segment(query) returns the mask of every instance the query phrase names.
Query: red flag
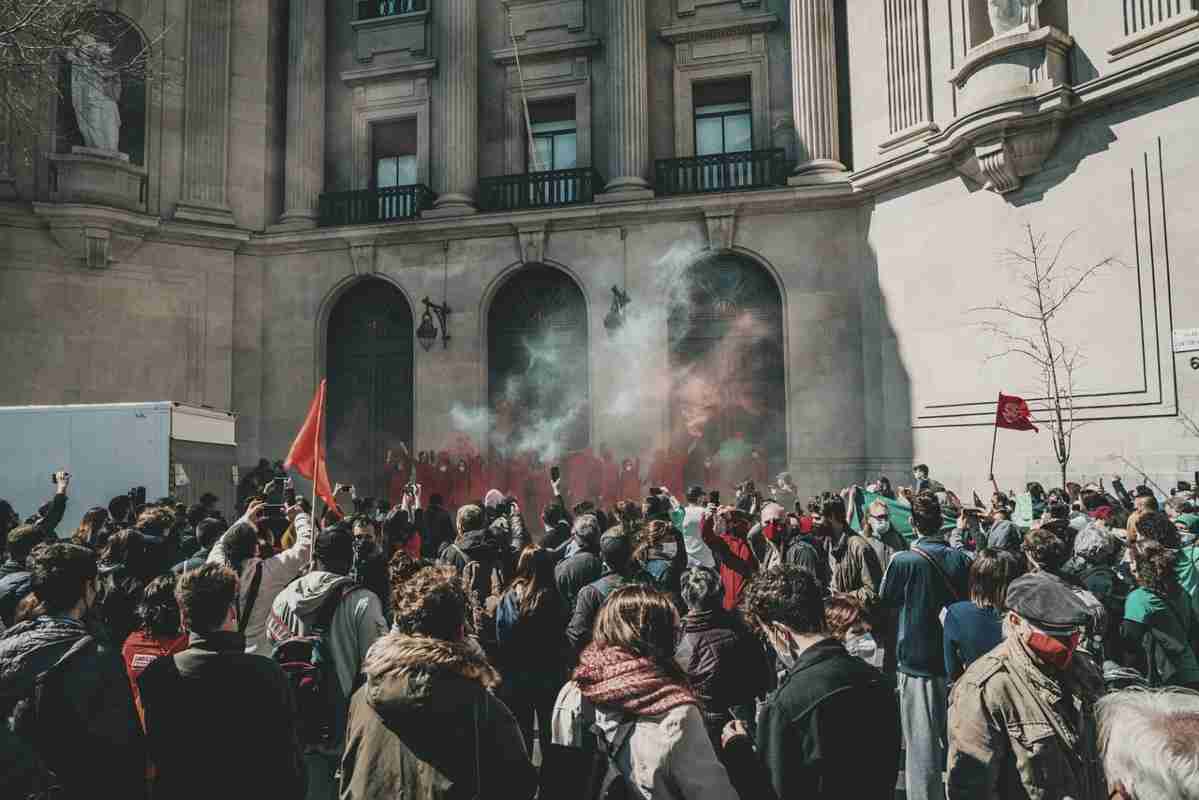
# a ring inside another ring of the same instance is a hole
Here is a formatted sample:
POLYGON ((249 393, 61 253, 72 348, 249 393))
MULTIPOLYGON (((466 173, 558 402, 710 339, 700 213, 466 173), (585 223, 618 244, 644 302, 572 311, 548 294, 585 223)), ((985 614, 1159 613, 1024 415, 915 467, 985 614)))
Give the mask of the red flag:
POLYGON ((1027 403, 1022 397, 1004 395, 1000 393, 998 399, 995 426, 1001 428, 1022 431, 1030 430, 1035 432, 1039 430, 1031 421, 1031 413, 1027 403))
POLYGON ((322 380, 312 401, 306 418, 290 449, 284 464, 285 469, 295 468, 302 476, 314 481, 316 493, 326 504, 340 515, 340 510, 337 505, 329 482, 322 444, 326 391, 326 381, 322 380))

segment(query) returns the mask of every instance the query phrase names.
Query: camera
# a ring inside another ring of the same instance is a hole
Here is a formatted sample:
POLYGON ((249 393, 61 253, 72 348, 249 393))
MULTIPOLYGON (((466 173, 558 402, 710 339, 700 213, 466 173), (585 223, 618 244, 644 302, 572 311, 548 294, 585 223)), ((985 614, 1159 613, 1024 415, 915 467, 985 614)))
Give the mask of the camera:
POLYGON ((561 473, 559 467, 555 465, 550 468, 550 473, 551 481, 556 482, 560 479, 561 473))

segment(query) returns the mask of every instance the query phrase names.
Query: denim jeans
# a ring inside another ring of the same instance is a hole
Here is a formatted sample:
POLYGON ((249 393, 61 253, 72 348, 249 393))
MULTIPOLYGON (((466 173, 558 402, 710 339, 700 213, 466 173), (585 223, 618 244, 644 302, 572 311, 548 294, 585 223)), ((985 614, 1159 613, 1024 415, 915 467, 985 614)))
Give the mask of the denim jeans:
POLYGON ((943 772, 945 767, 947 747, 947 681, 945 677, 916 677, 901 672, 897 675, 905 755, 905 782, 906 800, 944 800, 943 772))

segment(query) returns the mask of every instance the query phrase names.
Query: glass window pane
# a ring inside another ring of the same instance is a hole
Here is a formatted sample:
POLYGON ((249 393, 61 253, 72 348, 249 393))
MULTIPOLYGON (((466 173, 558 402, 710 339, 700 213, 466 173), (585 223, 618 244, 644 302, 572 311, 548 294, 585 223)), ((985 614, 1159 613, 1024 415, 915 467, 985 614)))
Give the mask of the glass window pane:
POLYGON ((377 158, 376 165, 376 188, 382 188, 397 186, 397 167, 396 158, 377 158))
POLYGON ((723 152, 722 131, 722 120, 718 118, 709 118, 707 119, 697 119, 695 124, 696 130, 696 155, 702 155, 716 154, 723 152))
POLYGON ((740 114, 725 116, 725 152, 735 152, 752 150, 751 122, 749 114, 740 114))
POLYGON ((538 136, 534 138, 535 163, 528 164, 528 171, 544 171, 552 168, 552 162, 553 138, 550 136, 538 136))
POLYGON ((553 169, 572 169, 576 167, 577 151, 577 135, 573 133, 555 135, 554 142, 554 158, 553 169))
POLYGON ((415 155, 400 156, 396 160, 396 175, 397 185, 402 186, 417 184, 417 164, 415 155))

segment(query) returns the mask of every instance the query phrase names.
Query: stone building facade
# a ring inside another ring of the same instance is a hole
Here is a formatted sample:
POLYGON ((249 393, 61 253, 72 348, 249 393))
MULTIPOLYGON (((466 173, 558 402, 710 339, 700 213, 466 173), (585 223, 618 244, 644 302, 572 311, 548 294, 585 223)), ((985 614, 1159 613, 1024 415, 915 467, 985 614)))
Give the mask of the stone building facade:
MULTIPOLYGON (((1037 375, 982 328, 980 307, 1018 299, 1009 250, 1024 251, 1029 226, 1081 267, 1112 258, 1059 317, 1061 336, 1086 354, 1074 377, 1078 429, 1071 471, 1079 479, 1143 470, 1162 485, 1199 469, 1185 415, 1199 415, 1199 390, 1185 329, 1199 327, 1199 232, 1185 210, 1199 191, 1199 12, 1193 3, 963 0, 382 0, 114 0, 108 8, 137 24, 166 80, 135 96, 139 153, 126 162, 73 149, 69 103, 48 104, 46 132, 0 151, 0 337, 8 371, 0 404, 174 399, 236 411, 242 462, 284 454, 321 377, 329 377, 333 475, 368 482, 387 448, 426 450, 545 434, 628 457, 704 441, 693 460, 712 458, 729 441, 761 449, 772 471, 790 468, 804 490, 818 490, 927 462, 945 484, 985 491, 996 392, 1040 396, 1037 375), (425 321, 426 300, 449 307, 445 343, 435 314, 425 321), (617 328, 613 286, 630 299, 617 328), (539 356, 555 362, 551 380, 537 380, 539 356), (425 349, 417 327, 437 336, 425 349)), ((1004 433, 999 437, 998 482, 1056 481, 1057 467, 1047 435, 1004 433)))

